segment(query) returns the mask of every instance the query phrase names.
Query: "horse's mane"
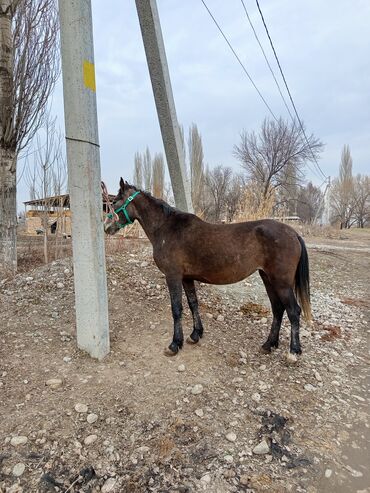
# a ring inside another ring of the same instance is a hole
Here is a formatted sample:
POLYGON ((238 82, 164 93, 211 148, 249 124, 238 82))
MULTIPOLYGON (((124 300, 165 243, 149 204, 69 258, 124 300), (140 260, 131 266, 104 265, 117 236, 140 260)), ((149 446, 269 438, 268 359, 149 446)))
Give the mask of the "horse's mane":
POLYGON ((176 208, 171 206, 166 202, 162 199, 157 198, 153 196, 150 192, 140 189, 133 185, 128 184, 127 186, 135 190, 136 191, 138 191, 148 198, 157 205, 161 207, 162 210, 166 217, 167 217, 178 214, 182 214, 183 212, 176 208))

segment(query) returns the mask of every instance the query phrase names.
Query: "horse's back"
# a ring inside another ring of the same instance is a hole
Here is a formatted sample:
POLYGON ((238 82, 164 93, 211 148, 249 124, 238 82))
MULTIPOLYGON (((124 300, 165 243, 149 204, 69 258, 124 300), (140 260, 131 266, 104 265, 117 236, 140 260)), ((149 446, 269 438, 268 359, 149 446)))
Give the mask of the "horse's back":
POLYGON ((227 224, 214 224, 203 221, 196 216, 189 214, 179 214, 172 217, 161 240, 154 252, 157 264, 162 271, 178 269, 187 277, 215 284, 226 284, 236 282, 247 277, 260 268, 268 272, 281 270, 281 266, 287 266, 291 258, 299 257, 300 247, 296 234, 293 229, 281 223, 270 219, 227 224))

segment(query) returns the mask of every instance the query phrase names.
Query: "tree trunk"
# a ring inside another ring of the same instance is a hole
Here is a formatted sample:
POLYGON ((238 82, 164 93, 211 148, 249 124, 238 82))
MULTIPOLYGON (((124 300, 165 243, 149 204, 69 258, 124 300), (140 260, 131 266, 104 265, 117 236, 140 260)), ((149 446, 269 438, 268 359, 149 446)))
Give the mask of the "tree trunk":
POLYGON ((15 152, 0 148, 0 271, 4 271, 8 273, 15 274, 17 267, 17 251, 16 247, 17 233, 17 219, 16 196, 16 176, 14 163, 16 159, 15 152))
POLYGON ((46 203, 48 183, 47 182, 47 166, 46 162, 43 166, 43 190, 44 202, 45 200, 43 207, 43 227, 44 231, 43 236, 44 261, 45 264, 49 263, 48 262, 48 204, 46 203))
POLYGON ((11 142, 12 128, 13 123, 12 116, 13 50, 11 31, 11 19, 10 4, 9 0, 0 0, 0 271, 15 273, 17 267, 16 236, 17 217, 16 212, 16 153, 14 143, 11 142))
POLYGON ((48 234, 47 228, 48 226, 47 217, 46 220, 42 221, 44 222, 44 230, 43 241, 44 259, 44 263, 47 264, 48 262, 48 238, 47 234, 48 234))

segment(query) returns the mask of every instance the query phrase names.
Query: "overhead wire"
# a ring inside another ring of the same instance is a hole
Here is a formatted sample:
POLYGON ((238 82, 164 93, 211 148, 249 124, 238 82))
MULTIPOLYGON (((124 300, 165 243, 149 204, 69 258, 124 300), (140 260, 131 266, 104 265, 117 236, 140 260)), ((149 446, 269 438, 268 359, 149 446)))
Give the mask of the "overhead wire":
POLYGON ((208 13, 217 27, 230 49, 241 66, 244 72, 248 78, 259 95, 261 99, 267 108, 274 119, 278 121, 277 117, 275 115, 272 110, 255 83, 238 55, 227 37, 224 33, 221 27, 213 15, 205 1, 201 0, 208 13))
MULTIPOLYGON (((246 7, 243 0, 241 0, 249 22, 262 51, 266 61, 273 76, 282 98, 294 125, 296 124, 296 119, 298 121, 299 125, 317 168, 323 177, 327 180, 326 176, 319 165, 306 135, 303 124, 300 118, 292 97, 275 50, 274 46, 261 10, 259 4, 258 0, 256 0, 259 11, 275 57, 292 105, 297 119, 294 118, 290 111, 277 80, 260 41, 248 14, 246 7)), ((205 0, 201 0, 205 8, 227 44, 246 75, 259 95, 261 99, 276 122, 278 120, 271 108, 253 80, 251 76, 227 37, 206 3, 205 0)), ((307 166, 315 175, 320 177, 315 170, 307 164, 307 166)))
MULTIPOLYGON (((292 114, 287 103, 285 98, 281 90, 280 85, 270 64, 264 49, 260 41, 253 24, 248 13, 244 0, 241 0, 243 7, 251 28, 252 28, 255 37, 259 45, 264 57, 270 71, 273 77, 281 97, 288 112, 293 124, 293 128, 297 125, 297 121, 292 114)), ((320 179, 323 176, 316 172, 314 168, 312 168, 307 162, 306 165, 310 171, 320 179)))
POLYGON ((260 15, 267 35, 277 63, 283 80, 291 102, 293 108, 299 124, 307 144, 308 145, 317 168, 323 177, 327 180, 327 177, 321 168, 314 154, 305 132, 304 127, 302 123, 297 110, 290 91, 284 74, 278 57, 267 26, 261 9, 258 0, 256 0, 257 7, 260 15))
POLYGON ((253 31, 256 40, 261 50, 268 67, 273 77, 281 97, 288 112, 290 116, 293 121, 295 120, 291 112, 282 92, 280 85, 270 64, 264 49, 260 41, 253 24, 251 20, 245 4, 243 0, 241 0, 245 13, 251 28, 253 31))

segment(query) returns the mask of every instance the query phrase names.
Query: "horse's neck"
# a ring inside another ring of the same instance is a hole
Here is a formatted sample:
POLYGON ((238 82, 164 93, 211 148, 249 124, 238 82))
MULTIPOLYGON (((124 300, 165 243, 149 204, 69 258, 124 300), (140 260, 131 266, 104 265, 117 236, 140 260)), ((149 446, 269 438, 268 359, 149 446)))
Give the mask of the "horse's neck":
POLYGON ((156 240, 156 232, 162 225, 166 219, 166 217, 162 206, 157 202, 149 196, 145 195, 143 197, 144 199, 136 206, 137 212, 137 219, 145 232, 147 236, 152 243, 156 240))

